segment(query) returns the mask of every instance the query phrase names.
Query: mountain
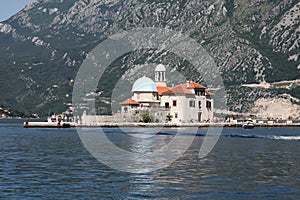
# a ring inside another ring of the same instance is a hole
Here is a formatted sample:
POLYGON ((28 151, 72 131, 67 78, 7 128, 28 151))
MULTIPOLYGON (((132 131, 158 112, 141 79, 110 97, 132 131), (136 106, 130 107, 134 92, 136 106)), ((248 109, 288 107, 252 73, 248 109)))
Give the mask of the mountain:
MULTIPOLYGON (((292 108, 297 113, 290 113, 296 118, 300 102, 300 82, 299 40, 300 4, 298 0, 254 0, 250 1, 238 0, 149 0, 37 0, 6 21, 0 23, 0 66, 1 70, 0 79, 0 104, 29 113, 37 113, 41 115, 47 115, 49 111, 54 112, 62 112, 70 105, 74 79, 81 64, 90 51, 109 36, 124 30, 130 30, 137 27, 151 27, 166 28, 181 32, 189 36, 200 43, 213 58, 222 74, 227 94, 227 103, 230 110, 237 112, 259 112, 263 109, 267 109, 268 99, 274 102, 284 102, 288 108, 292 108)), ((98 106, 101 113, 109 113, 110 101, 111 82, 116 81, 125 73, 122 66, 137 65, 154 56, 153 62, 161 62, 172 66, 185 75, 187 79, 201 81, 198 75, 191 73, 189 67, 184 67, 184 61, 179 59, 168 59, 155 50, 152 54, 148 52, 143 52, 143 56, 137 53, 126 57, 112 68, 113 73, 118 75, 107 74, 106 80, 98 88, 102 93, 98 106)))

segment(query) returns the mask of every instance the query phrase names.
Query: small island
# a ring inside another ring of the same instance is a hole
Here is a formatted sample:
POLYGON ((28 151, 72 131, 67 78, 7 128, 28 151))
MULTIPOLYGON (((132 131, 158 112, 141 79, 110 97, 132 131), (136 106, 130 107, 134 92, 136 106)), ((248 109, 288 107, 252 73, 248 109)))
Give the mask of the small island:
POLYGON ((160 64, 155 67, 155 81, 145 76, 144 76, 135 81, 132 87, 131 94, 132 92, 132 97, 121 102, 121 111, 110 116, 104 115, 88 115, 84 112, 81 120, 77 125, 90 126, 96 126, 104 123, 110 125, 108 124, 138 125, 150 123, 165 125, 172 124, 178 126, 181 124, 187 124, 210 123, 214 119, 213 108, 214 103, 213 98, 213 94, 204 86, 196 82, 190 81, 171 87, 167 86, 166 69, 164 65, 160 64))

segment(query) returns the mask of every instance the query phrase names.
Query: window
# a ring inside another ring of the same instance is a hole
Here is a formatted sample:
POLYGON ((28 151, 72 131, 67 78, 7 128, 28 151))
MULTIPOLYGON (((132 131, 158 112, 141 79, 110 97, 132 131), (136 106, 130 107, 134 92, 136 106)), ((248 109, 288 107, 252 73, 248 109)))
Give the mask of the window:
POLYGON ((139 101, 140 97, 140 94, 137 94, 137 98, 139 101))
POLYGON ((193 100, 189 101, 189 107, 195 107, 195 102, 196 101, 193 100))
POLYGON ((175 113, 175 118, 178 118, 178 113, 175 113))
POLYGON ((198 104, 199 109, 201 109, 201 101, 199 101, 198 104))
POLYGON ((206 107, 209 109, 211 109, 211 102, 210 101, 206 101, 206 107))
POLYGON ((169 103, 167 101, 165 104, 165 108, 169 108, 169 103))
POLYGON ((173 100, 173 106, 176 107, 177 105, 177 101, 175 100, 173 100))

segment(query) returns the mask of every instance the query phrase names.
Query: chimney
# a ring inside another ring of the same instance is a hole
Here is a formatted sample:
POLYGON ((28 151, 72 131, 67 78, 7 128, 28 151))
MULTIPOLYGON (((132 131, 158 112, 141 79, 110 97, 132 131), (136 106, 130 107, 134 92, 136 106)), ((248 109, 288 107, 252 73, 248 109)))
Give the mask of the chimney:
POLYGON ((186 84, 187 84, 187 88, 191 87, 190 86, 190 81, 187 81, 186 84))

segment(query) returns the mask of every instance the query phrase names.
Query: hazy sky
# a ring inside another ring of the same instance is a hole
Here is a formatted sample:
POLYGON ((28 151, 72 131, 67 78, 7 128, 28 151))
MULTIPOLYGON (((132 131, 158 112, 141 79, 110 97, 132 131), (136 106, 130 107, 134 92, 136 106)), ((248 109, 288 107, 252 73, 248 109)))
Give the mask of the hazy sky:
POLYGON ((35 1, 33 0, 0 0, 0 21, 3 21, 7 19, 12 16, 25 7, 25 5, 30 4, 28 3, 35 1))

